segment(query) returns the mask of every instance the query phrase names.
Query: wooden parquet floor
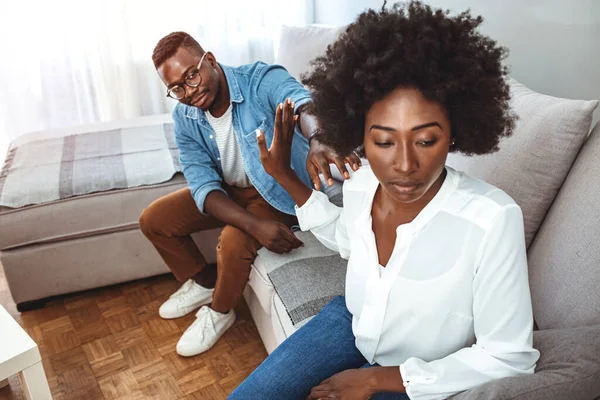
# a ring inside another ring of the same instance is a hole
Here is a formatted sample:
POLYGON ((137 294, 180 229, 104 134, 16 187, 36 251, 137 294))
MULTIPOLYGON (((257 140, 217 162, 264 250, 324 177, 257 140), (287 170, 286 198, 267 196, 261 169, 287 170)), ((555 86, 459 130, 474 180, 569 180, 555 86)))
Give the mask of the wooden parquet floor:
MULTIPOLYGON (((237 308, 237 322, 212 349, 201 355, 189 358, 180 357, 175 351, 176 342, 194 319, 195 312, 177 320, 163 320, 158 315, 158 306, 180 286, 172 277, 166 275, 68 296, 51 302, 41 309, 18 314, 10 295, 3 272, 0 266, 0 302, 39 345, 44 367, 54 399, 110 400, 115 399, 223 399, 265 359, 267 354, 246 305, 237 308)), ((9 379, 10 386, 0 389, 0 399, 25 399, 15 375, 9 379)))

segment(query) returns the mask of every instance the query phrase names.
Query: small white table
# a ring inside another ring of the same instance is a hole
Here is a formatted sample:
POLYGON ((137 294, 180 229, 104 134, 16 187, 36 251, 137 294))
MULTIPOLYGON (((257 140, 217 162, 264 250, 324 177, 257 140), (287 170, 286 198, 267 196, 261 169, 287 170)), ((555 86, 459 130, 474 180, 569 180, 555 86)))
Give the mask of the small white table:
POLYGON ((52 399, 51 393, 46 378, 43 367, 39 350, 36 344, 30 337, 0 304, 0 389, 5 381, 9 377, 18 373, 21 384, 26 398, 31 400, 52 399))

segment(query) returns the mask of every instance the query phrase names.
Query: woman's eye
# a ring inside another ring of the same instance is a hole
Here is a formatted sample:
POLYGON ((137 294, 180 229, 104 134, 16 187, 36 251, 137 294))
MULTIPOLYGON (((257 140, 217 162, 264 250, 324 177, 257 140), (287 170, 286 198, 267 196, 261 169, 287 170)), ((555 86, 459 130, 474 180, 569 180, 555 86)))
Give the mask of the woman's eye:
POLYGON ((390 142, 375 142, 375 145, 379 147, 383 147, 386 148, 391 146, 393 144, 390 142))
POLYGON ((428 141, 423 141, 419 142, 420 145, 425 147, 429 147, 435 144, 436 142, 436 140, 430 140, 428 141))

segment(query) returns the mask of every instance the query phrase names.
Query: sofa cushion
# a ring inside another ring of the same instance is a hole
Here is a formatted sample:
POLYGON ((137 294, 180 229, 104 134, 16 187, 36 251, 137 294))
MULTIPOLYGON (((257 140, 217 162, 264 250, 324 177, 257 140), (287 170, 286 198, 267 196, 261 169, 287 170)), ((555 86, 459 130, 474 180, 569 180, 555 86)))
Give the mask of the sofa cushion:
POLYGON ((595 128, 580 153, 546 218, 533 244, 529 250, 529 269, 534 315, 540 329, 573 327, 600 324, 600 184, 597 178, 600 174, 600 122, 595 128))
POLYGON ((137 228, 139 217, 143 209, 156 199, 187 186, 185 179, 182 174, 178 174, 169 181, 158 184, 125 189, 106 191, 15 209, 5 208, 0 211, 0 251, 35 244, 47 243, 121 231, 137 228))
POLYGON ((347 27, 335 27, 337 28, 319 26, 299 27, 294 27, 284 26, 281 31, 280 42, 275 60, 275 63, 284 66, 292 76, 299 80, 301 74, 308 71, 310 62, 316 57, 324 54, 328 45, 334 42, 347 27))
POLYGON ((511 78, 509 82, 512 97, 511 108, 519 117, 513 136, 502 141, 498 152, 489 155, 468 157, 458 154, 450 154, 448 164, 456 169, 494 185, 504 190, 521 206, 524 216, 527 246, 531 243, 589 132, 593 112, 599 101, 586 101, 562 99, 537 93, 511 78))
MULTIPOLYGON (((315 315, 333 297, 344 294, 346 266, 346 260, 342 259, 339 254, 326 248, 309 232, 299 232, 295 233, 305 246, 283 255, 276 254, 263 249, 259 253, 254 263, 254 268, 257 273, 268 277, 285 308, 287 314, 293 325, 297 326, 307 319, 315 315)), ((270 306, 264 303, 264 309, 270 306)))
POLYGON ((452 400, 507 399, 540 400, 556 399, 585 400, 598 398, 600 394, 600 325, 596 326, 566 329, 548 330, 534 332, 534 347, 540 351, 541 355, 537 365, 535 374, 531 375, 500 379, 459 394, 453 397, 452 400))

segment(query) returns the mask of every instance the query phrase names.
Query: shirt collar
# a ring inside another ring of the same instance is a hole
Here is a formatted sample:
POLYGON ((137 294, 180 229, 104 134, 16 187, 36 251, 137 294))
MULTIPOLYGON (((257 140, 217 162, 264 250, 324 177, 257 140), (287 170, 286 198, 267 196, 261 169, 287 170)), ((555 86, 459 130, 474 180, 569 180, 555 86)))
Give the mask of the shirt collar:
POLYGON ((238 80, 233 68, 225 65, 219 64, 224 72, 228 84, 230 95, 230 101, 233 103, 240 103, 244 101, 244 99, 239 85, 238 80))
MULTIPOLYGON (((404 229, 409 229, 413 234, 423 229, 427 224, 441 209, 446 201, 457 188, 460 178, 460 174, 456 172, 453 168, 446 166, 445 168, 447 173, 446 177, 440 189, 434 197, 421 211, 414 220, 407 224, 400 225, 398 229, 405 227, 404 229)), ((365 229, 360 229, 360 231, 369 232, 372 228, 372 223, 371 216, 373 200, 379 184, 379 182, 373 174, 373 180, 367 189, 369 200, 368 206, 362 212, 356 220, 358 224, 363 225, 365 229)))
MULTIPOLYGON (((233 68, 219 63, 219 65, 223 71, 228 85, 231 103, 242 103, 244 100, 239 84, 238 80, 233 68)), ((185 117, 193 119, 198 119, 198 116, 204 117, 204 112, 198 108, 193 106, 186 106, 186 112, 185 117)))
POLYGON ((447 173, 446 177, 441 187, 438 192, 434 197, 423 209, 412 222, 408 224, 412 229, 413 234, 423 229, 432 218, 441 210, 448 199, 456 190, 460 177, 456 171, 450 167, 446 166, 445 168, 447 173))

